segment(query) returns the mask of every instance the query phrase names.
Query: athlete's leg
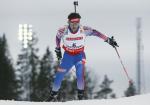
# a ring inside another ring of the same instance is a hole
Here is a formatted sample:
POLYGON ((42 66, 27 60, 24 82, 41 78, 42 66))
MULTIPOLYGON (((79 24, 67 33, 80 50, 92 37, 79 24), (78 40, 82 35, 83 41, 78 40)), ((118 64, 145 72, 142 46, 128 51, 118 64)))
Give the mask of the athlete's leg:
POLYGON ((58 91, 60 89, 61 83, 65 75, 70 69, 73 65, 73 57, 70 55, 66 53, 65 52, 61 63, 59 68, 57 69, 59 69, 56 74, 55 76, 54 83, 52 89, 52 91, 58 91))
POLYGON ((78 99, 81 100, 84 98, 84 94, 85 82, 84 76, 85 68, 85 55, 86 54, 82 53, 78 55, 76 59, 76 65, 75 63, 76 71, 77 81, 78 95, 78 99))
POLYGON ((54 81, 52 89, 50 93, 50 95, 46 101, 57 101, 58 94, 59 88, 60 90, 61 83, 65 75, 70 69, 73 65, 73 59, 72 61, 73 57, 71 56, 70 56, 66 53, 64 53, 64 55, 60 65, 58 68, 57 72, 56 72, 54 81))
POLYGON ((76 69, 77 83, 77 88, 80 90, 84 90, 85 81, 84 83, 85 80, 84 79, 84 72, 85 66, 83 62, 84 61, 80 61, 75 65, 76 69))
POLYGON ((84 52, 82 53, 80 53, 80 54, 76 56, 76 62, 75 66, 76 70, 77 84, 77 88, 80 90, 84 90, 85 81, 84 83, 85 80, 84 79, 85 63, 85 56, 84 52))

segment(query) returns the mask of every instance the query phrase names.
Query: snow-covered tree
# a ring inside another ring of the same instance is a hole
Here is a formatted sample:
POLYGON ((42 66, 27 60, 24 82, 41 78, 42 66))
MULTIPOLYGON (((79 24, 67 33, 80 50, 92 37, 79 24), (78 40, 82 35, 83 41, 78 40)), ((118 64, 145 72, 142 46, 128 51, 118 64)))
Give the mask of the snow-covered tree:
POLYGON ((21 52, 22 53, 18 55, 17 65, 17 69, 18 79, 20 82, 19 84, 21 93, 20 95, 20 99, 18 100, 34 100, 36 95, 35 94, 37 77, 39 72, 39 56, 37 55, 38 49, 39 48, 35 48, 36 43, 37 45, 38 40, 36 36, 35 37, 35 33, 31 41, 29 41, 28 46, 27 48, 22 48, 21 52))
MULTIPOLYGON (((113 83, 113 80, 109 80, 109 78, 107 77, 107 75, 104 76, 104 79, 103 81, 102 84, 100 84, 100 90, 96 94, 95 98, 99 98, 99 99, 106 99, 110 97, 110 99, 112 94, 111 94, 113 90, 114 89, 110 88, 110 85, 113 83), (110 96, 108 97, 108 96, 110 96)), ((113 95, 115 95, 114 92, 113 95)))
POLYGON ((94 91, 94 90, 96 86, 97 82, 97 77, 95 73, 91 71, 94 71, 90 68, 86 66, 85 69, 84 73, 85 71, 84 75, 85 83, 85 99, 93 99, 94 97, 93 98, 94 94, 93 95, 94 91))
POLYGON ((126 97, 132 96, 136 95, 136 88, 133 82, 132 81, 129 85, 129 86, 125 92, 126 93, 124 93, 126 97))

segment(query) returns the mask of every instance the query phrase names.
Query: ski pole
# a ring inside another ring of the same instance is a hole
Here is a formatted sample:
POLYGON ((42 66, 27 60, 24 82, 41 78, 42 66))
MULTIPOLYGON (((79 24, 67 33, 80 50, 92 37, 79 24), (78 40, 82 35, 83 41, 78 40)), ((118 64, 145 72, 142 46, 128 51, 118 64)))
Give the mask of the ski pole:
POLYGON ((131 83, 132 85, 132 80, 131 80, 125 67, 123 63, 119 53, 116 47, 114 47, 119 59, 125 73, 128 79, 130 85, 131 83))

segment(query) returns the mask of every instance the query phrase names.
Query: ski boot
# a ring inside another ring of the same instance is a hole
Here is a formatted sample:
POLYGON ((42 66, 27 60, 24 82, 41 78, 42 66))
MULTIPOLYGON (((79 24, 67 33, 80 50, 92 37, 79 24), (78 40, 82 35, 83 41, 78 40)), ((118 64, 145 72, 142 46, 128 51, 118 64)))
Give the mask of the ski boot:
POLYGON ((57 101, 58 93, 57 91, 52 91, 51 90, 50 95, 47 99, 46 101, 50 102, 54 102, 57 101))
POLYGON ((78 100, 83 100, 84 98, 84 90, 79 90, 78 88, 78 100))

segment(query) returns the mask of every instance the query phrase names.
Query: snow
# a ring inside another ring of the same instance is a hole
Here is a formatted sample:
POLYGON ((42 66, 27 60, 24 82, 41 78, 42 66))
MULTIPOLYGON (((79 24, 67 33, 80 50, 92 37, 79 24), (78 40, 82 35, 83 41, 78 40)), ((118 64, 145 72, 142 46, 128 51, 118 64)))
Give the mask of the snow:
POLYGON ((114 99, 110 99, 94 100, 87 100, 75 101, 59 102, 34 102, 20 101, 16 101, 4 100, 0 100, 0 105, 150 105, 150 94, 143 94, 145 95, 140 95, 129 97, 120 98, 114 99))

